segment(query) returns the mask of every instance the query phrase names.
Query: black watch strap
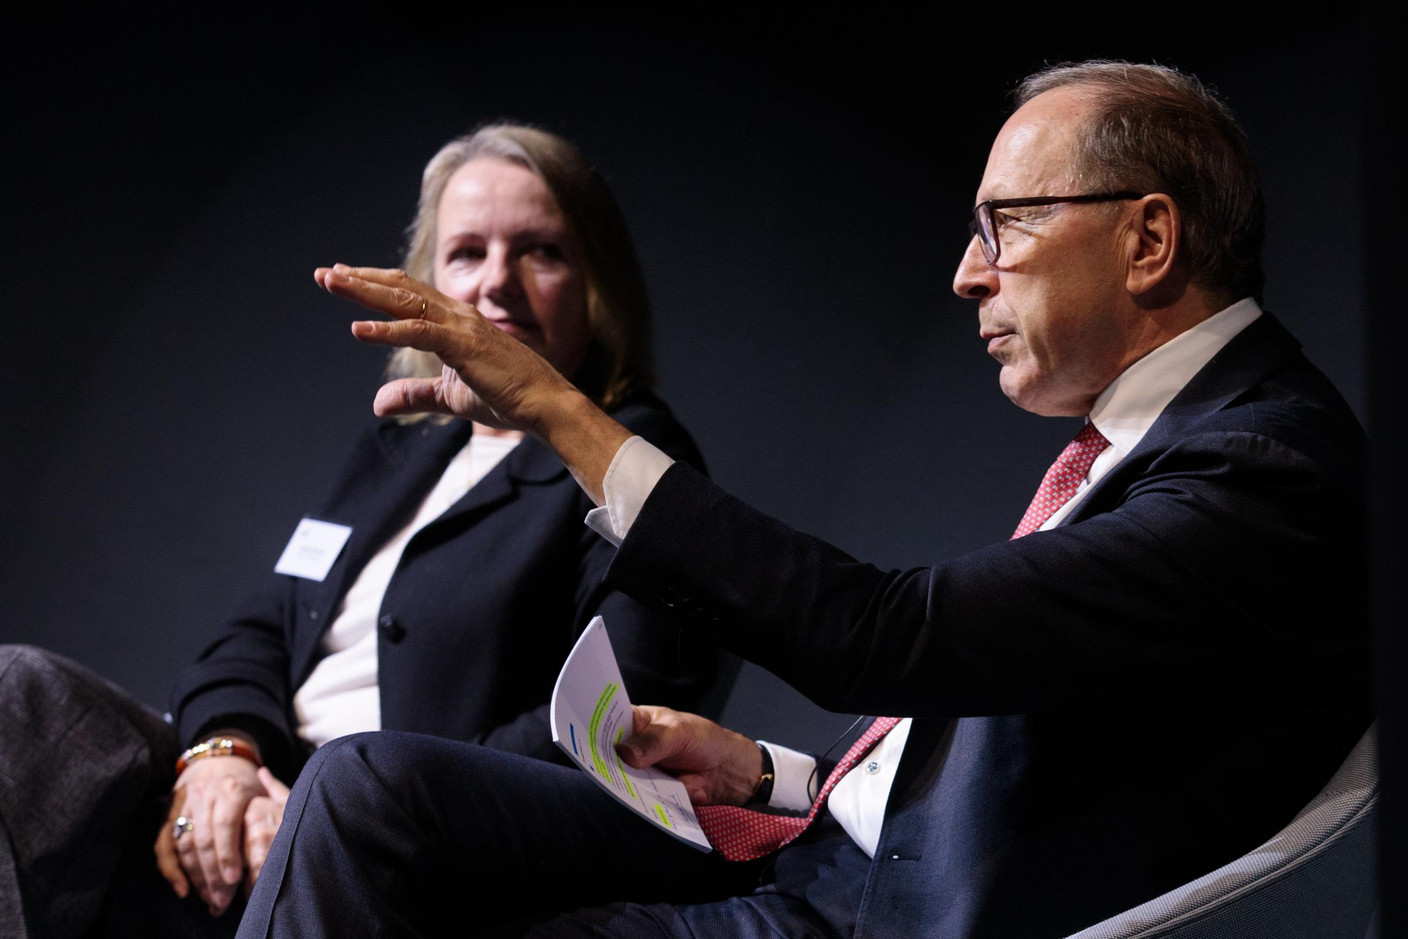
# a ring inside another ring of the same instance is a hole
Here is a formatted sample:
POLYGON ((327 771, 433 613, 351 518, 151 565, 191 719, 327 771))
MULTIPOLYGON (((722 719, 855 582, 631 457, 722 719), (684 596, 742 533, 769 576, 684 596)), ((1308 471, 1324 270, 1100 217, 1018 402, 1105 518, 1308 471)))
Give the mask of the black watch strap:
POLYGON ((774 765, 769 749, 759 742, 757 745, 762 758, 762 771, 758 783, 747 804, 760 804, 764 805, 769 804, 773 790, 775 777, 774 765))

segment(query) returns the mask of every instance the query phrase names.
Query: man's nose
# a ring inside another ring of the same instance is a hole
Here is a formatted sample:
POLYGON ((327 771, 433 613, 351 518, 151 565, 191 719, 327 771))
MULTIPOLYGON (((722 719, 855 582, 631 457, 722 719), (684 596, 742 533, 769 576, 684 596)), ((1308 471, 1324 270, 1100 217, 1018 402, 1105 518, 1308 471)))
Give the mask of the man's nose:
POLYGON ((953 283, 953 290, 959 296, 966 299, 981 299, 995 292, 997 288, 996 272, 985 258, 978 238, 975 234, 969 241, 956 271, 953 283))

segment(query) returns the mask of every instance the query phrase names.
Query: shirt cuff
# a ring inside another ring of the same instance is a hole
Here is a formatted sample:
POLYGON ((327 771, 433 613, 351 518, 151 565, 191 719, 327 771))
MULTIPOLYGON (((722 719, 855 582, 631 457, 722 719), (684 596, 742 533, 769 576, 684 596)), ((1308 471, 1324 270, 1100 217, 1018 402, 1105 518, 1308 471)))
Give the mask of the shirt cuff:
POLYGON ((603 479, 603 493, 606 505, 589 511, 584 523, 617 547, 623 542, 646 500, 661 477, 674 462, 672 458, 639 436, 632 436, 619 447, 603 479))
POLYGON ((797 812, 805 812, 809 810, 814 800, 820 784, 816 779, 816 760, 809 755, 775 744, 759 740, 760 745, 766 747, 773 760, 774 776, 773 790, 768 803, 768 807, 797 812))

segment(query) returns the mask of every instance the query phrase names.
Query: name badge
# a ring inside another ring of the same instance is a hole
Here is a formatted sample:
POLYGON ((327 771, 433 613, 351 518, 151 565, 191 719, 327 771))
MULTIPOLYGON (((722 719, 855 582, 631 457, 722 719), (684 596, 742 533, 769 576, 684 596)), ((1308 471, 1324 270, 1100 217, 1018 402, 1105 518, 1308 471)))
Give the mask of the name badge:
POLYGON ((352 527, 305 517, 300 522, 274 568, 276 573, 322 582, 333 565, 352 532, 352 527))

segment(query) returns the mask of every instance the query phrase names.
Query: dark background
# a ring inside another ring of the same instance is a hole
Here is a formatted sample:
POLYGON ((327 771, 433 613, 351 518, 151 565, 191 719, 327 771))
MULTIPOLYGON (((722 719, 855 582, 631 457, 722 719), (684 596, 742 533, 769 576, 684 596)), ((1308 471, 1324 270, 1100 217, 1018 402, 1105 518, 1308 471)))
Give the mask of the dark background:
MULTIPOLYGON (((1386 305, 1386 208, 1367 179, 1397 188, 1382 108, 1402 109, 1381 81, 1395 52, 1376 8, 1338 4, 1333 18, 1241 17, 1227 5, 1180 5, 1178 21, 1149 25, 1089 6, 1040 20, 988 12, 918 14, 882 5, 825 14, 800 4, 766 10, 675 6, 665 15, 466 12, 413 22, 400 6, 329 17, 230 8, 222 22, 73 16, 9 30, 2 42, 7 137, 0 309, 4 309, 6 442, 0 445, 0 641, 37 643, 85 662, 155 707, 240 595, 269 569, 300 516, 319 498, 369 411, 384 355, 349 338, 351 308, 316 291, 311 269, 330 263, 397 264, 424 163, 442 143, 487 118, 529 119, 577 141, 609 177, 636 236, 654 299, 663 394, 698 438, 718 481, 757 506, 883 566, 916 566, 1008 536, 1048 463, 1077 425, 1027 416, 1006 402, 976 331, 976 308, 949 290, 985 157, 1015 80, 1043 63, 1098 55, 1157 61, 1193 70, 1222 91, 1243 119, 1263 168, 1270 213, 1267 306, 1298 335, 1368 424, 1404 391, 1393 352, 1368 340, 1403 334, 1386 305)), ((726 715, 740 731, 822 749, 848 719, 821 713, 766 673, 749 668, 726 715)), ((1402 640, 1387 630, 1383 685, 1402 679, 1402 640)), ((1381 592, 1400 568, 1381 538, 1381 592)), ((1394 453, 1380 453, 1384 480, 1403 470, 1394 453)), ((1396 597, 1383 596, 1384 622, 1398 622, 1396 597)))

